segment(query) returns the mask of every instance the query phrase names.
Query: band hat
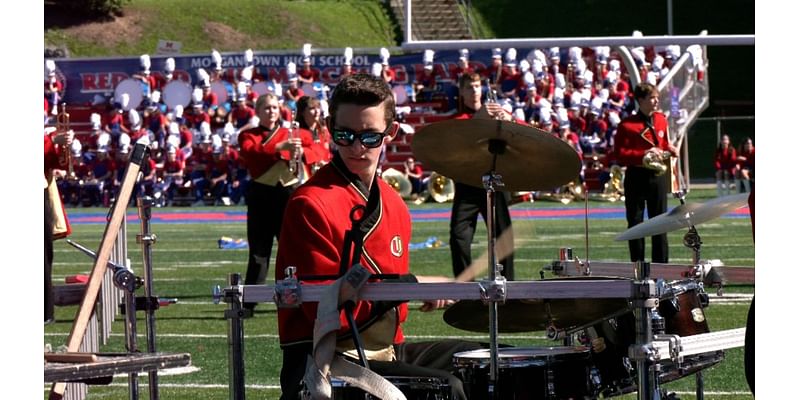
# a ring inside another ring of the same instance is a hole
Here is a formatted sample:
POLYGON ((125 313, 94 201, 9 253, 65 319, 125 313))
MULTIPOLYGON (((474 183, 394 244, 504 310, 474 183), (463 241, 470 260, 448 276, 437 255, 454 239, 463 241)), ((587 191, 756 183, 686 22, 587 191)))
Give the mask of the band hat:
POLYGON ((165 72, 169 73, 170 74, 174 72, 175 68, 175 59, 171 57, 170 57, 165 60, 165 66, 164 68, 165 72))
POLYGON ((140 56, 140 65, 142 69, 145 73, 149 73, 150 72, 151 62, 150 57, 148 54, 144 54, 140 56))
POLYGON ((254 54, 252 49, 247 49, 246 51, 245 49, 244 55, 245 63, 248 65, 252 65, 254 61, 254 54))
POLYGON ((180 144, 180 138, 178 134, 170 134, 167 138, 167 147, 168 151, 174 150, 178 148, 180 144))
POLYGON ((199 129, 200 134, 204 137, 204 143, 206 139, 207 139, 209 143, 211 139, 210 137, 212 133, 211 130, 209 122, 205 121, 203 121, 200 125, 200 131, 199 129))
POLYGON ((518 107, 519 108, 514 109, 514 113, 513 114, 515 119, 524 121, 525 119, 525 113, 523 109, 518 107))
POLYGON ((541 109, 540 112, 539 116, 540 118, 540 122, 544 124, 545 125, 552 125, 552 110, 550 109, 541 109))
POLYGON ((97 136, 96 142, 96 146, 99 148, 102 147, 106 147, 110 144, 111 138, 109 133, 104 131, 97 136))
POLYGON ((517 50, 514 48, 509 48, 506 52, 505 58, 505 62, 508 66, 512 66, 513 67, 517 65, 517 50))
POLYGON ((350 47, 346 47, 344 51, 344 65, 351 65, 353 57, 353 49, 350 47))
POLYGON ((559 47, 550 47, 549 52, 549 56, 551 60, 559 59, 560 61, 560 51, 559 47))
POLYGON ((567 110, 563 108, 562 108, 557 111, 557 120, 559 123, 560 127, 564 128, 569 126, 569 119, 567 110))
POLYGON ((232 123, 228 121, 223 128, 223 133, 222 137, 223 141, 226 141, 226 136, 228 141, 229 140, 231 135, 235 134, 236 129, 232 123))
POLYGON ((502 49, 500 48, 493 48, 492 53, 492 58, 495 59, 502 59, 502 49))
POLYGON ((607 72, 605 80, 610 83, 612 83, 616 82, 618 78, 618 74, 616 71, 612 70, 607 72))
POLYGON ((620 61, 616 59, 613 59, 609 61, 609 67, 611 71, 619 71, 620 69, 620 61))
POLYGON ((247 84, 241 81, 237 83, 237 101, 245 101, 247 96, 247 84))
POLYGON ((532 85, 535 89, 535 79, 534 74, 530 71, 526 71, 523 76, 523 80, 526 85, 529 89, 530 89, 532 85))
POLYGON ((119 101, 120 107, 119 112, 123 112, 125 110, 124 109, 128 108, 130 101, 130 95, 127 93, 122 93, 120 96, 119 101))
POLYGON ((371 71, 371 75, 377 77, 381 77, 382 75, 382 68, 383 70, 382 64, 376 62, 372 64, 371 71))
POLYGON ((548 60, 545 54, 542 50, 538 49, 536 49, 532 51, 533 56, 531 60, 531 63, 535 63, 537 60, 543 64, 543 65, 547 65, 548 60))
POLYGON ((661 70, 663 68, 664 62, 664 58, 660 55, 656 55, 653 60, 652 65, 652 70, 657 72, 661 70))
POLYGON ((222 58, 220 53, 216 49, 212 49, 211 55, 213 64, 215 65, 215 70, 222 70, 222 58))
POLYGON ((605 104, 608 100, 610 95, 609 89, 605 88, 604 88, 599 91, 598 92, 598 96, 605 104))
POLYGON ((179 119, 183 117, 184 107, 182 104, 178 104, 177 106, 176 104, 174 111, 174 115, 175 119, 179 119))
POLYGON ((80 141, 76 138, 74 138, 70 146, 71 155, 75 157, 79 157, 81 155, 82 145, 80 141))
POLYGON ((192 93, 192 100, 193 104, 195 107, 199 106, 203 106, 203 93, 202 89, 198 88, 195 88, 192 93))
POLYGON ((128 116, 130 124, 134 129, 141 127, 141 118, 137 110, 135 109, 130 109, 128 112, 128 116))
POLYGON ((649 71, 647 74, 646 81, 648 83, 655 86, 657 85, 659 75, 658 72, 653 71, 649 71))
POLYGON ((553 100, 554 104, 554 108, 561 107, 563 107, 564 96, 565 90, 564 88, 557 87, 554 89, 553 100))
POLYGON ((296 64, 293 62, 289 62, 286 68, 287 72, 287 76, 290 82, 292 81, 296 81, 298 79, 297 74, 296 64))
POLYGON ((170 154, 177 154, 177 146, 170 143, 171 144, 167 146, 167 153, 170 154))
POLYGON ((382 47, 379 51, 379 56, 381 60, 381 64, 386 65, 390 64, 389 63, 390 53, 388 49, 386 47, 382 47))
POLYGON ((460 60, 468 61, 469 59, 469 50, 466 48, 462 48, 459 52, 460 56, 459 57, 460 60))
POLYGON ((303 55, 302 62, 305 63, 310 63, 311 50, 312 46, 310 43, 304 43, 301 50, 302 57, 303 55))
POLYGON ((426 49, 423 53, 423 58, 424 68, 430 70, 433 68, 433 64, 435 52, 431 49, 426 49))
POLYGON ((161 92, 157 90, 155 90, 150 94, 151 107, 158 108, 158 103, 160 102, 161 98, 161 92))
POLYGON ((169 135, 170 134, 178 135, 180 132, 180 128, 178 123, 176 122, 170 122, 168 126, 169 135))
POLYGON ((576 61, 575 66, 575 73, 581 77, 582 77, 583 73, 583 72, 587 70, 587 66, 586 61, 581 58, 576 61))
POLYGON ((583 98, 583 96, 580 92, 576 91, 575 91, 571 94, 570 99, 570 109, 576 110, 579 109, 581 103, 583 98))
POLYGON ((531 67, 530 63, 526 59, 522 59, 519 64, 520 70, 522 73, 525 73, 529 71, 531 67))
POLYGON ((125 133, 121 133, 118 139, 118 145, 121 149, 131 145, 131 139, 129 135, 125 133))
POLYGON ((255 68, 251 65, 242 69, 240 73, 241 78, 244 83, 248 85, 252 82, 253 72, 253 68, 255 68))
POLYGON ((198 68, 196 72, 197 80, 202 84, 203 84, 210 79, 210 75, 202 68, 198 68))
POLYGON ((221 148, 222 144, 222 139, 220 135, 216 134, 212 134, 211 136, 211 140, 212 146, 221 148))
POLYGON ((666 58, 676 60, 680 57, 681 53, 681 49, 679 45, 670 45, 666 47, 665 56, 666 58))
POLYGON ((582 55, 583 49, 580 47, 575 46, 569 48, 569 56, 570 62, 575 63, 579 60, 582 59, 582 55))
POLYGON ((589 85, 590 87, 592 83, 594 78, 594 74, 591 70, 585 69, 587 70, 584 70, 582 75, 585 82, 584 85, 589 85))
POLYGON ((539 99, 538 104, 539 108, 542 109, 552 109, 552 105, 548 99, 547 101, 547 99, 543 97, 539 99))
POLYGON ((56 66, 55 62, 51 59, 47 59, 46 61, 45 59, 45 68, 47 76, 50 77, 55 76, 56 66))
POLYGON ((599 46, 594 48, 595 52, 596 59, 602 64, 606 64, 610 55, 610 47, 608 46, 599 46))
POLYGON ((534 59, 531 66, 534 73, 538 73, 543 72, 546 64, 539 60, 538 59, 534 59))
POLYGON ((92 126, 92 129, 96 131, 101 129, 101 115, 97 113, 92 113, 90 116, 90 122, 92 126))
POLYGON ((596 97, 591 100, 590 107, 590 112, 595 115, 600 115, 604 104, 603 99, 599 97, 596 97))

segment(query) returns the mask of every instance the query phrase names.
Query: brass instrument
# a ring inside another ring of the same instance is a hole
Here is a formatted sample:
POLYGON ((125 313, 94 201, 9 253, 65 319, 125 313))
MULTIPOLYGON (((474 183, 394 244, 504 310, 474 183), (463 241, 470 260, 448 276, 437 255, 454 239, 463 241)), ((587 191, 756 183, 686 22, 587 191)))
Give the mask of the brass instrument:
POLYGON ((407 199, 411 197, 412 189, 412 183, 403 173, 393 168, 389 168, 381 173, 381 178, 393 188, 403 199, 407 199))
POLYGON ((433 199, 438 203, 448 202, 453 200, 455 193, 455 185, 453 180, 435 172, 432 172, 428 180, 427 187, 428 192, 433 199))
POLYGON ((609 168, 610 180, 605 183, 603 192, 594 194, 590 194, 590 199, 600 201, 616 202, 614 201, 624 200, 624 188, 623 184, 624 178, 624 173, 621 167, 617 165, 614 165, 609 168))
POLYGON ((642 162, 644 167, 655 171, 657 176, 662 175, 669 170, 670 166, 670 160, 671 154, 666 151, 652 151, 646 153, 643 158, 642 162))
MULTIPOLYGON (((61 111, 58 112, 56 122, 56 133, 66 133, 70 131, 70 115, 66 111, 66 103, 61 103, 61 111)), ((71 151, 72 151, 69 145, 65 145, 60 154, 62 164, 66 163, 68 172, 67 179, 72 180, 76 179, 72 162, 71 151)))

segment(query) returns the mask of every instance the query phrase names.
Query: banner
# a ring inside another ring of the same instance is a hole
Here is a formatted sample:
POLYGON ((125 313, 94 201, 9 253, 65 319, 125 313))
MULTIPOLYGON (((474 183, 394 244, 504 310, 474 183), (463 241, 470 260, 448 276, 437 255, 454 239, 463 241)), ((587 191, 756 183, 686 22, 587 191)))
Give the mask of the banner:
MULTIPOLYGON (((71 105, 87 105, 112 98, 118 83, 142 71, 137 57, 113 58, 56 59, 57 76, 64 84, 63 100, 71 105)), ((254 53, 254 76, 263 76, 284 85, 288 84, 286 65, 293 61, 299 70, 302 65, 302 55, 280 54, 265 52, 254 53)), ((436 77, 439 91, 452 95, 456 92, 454 82, 459 55, 459 50, 447 50, 434 53, 433 72, 436 77)), ((173 55, 175 62, 174 77, 188 82, 193 86, 197 84, 197 69, 202 68, 210 73, 214 67, 210 52, 206 55, 173 55)), ((422 52, 391 56, 389 63, 396 73, 395 85, 410 85, 418 74, 422 74, 424 67, 422 52)), ((310 57, 312 67, 320 73, 320 80, 331 87, 337 84, 344 60, 343 51, 336 54, 315 54, 310 57)), ((223 78, 231 82, 239 79, 242 69, 247 66, 243 52, 222 54, 223 78)), ((351 64, 354 72, 370 73, 373 63, 380 63, 381 59, 378 54, 354 54, 351 64)), ((470 65, 477 73, 485 70, 491 63, 492 50, 487 49, 470 52, 470 65)), ((151 55, 151 74, 157 77, 165 75, 164 66, 168 55, 151 55)), ((518 62, 527 56, 533 49, 518 49, 518 62)))

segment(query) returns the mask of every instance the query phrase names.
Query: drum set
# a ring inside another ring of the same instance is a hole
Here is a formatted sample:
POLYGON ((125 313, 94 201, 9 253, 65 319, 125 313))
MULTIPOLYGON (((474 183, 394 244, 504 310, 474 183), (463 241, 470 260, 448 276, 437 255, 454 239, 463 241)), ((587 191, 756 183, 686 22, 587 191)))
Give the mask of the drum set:
MULTIPOLYGON (((493 230, 496 191, 544 190, 566 184, 577 177, 581 162, 572 147, 546 132, 528 126, 491 119, 450 120, 429 125, 416 132, 412 145, 415 156, 430 168, 462 182, 487 190, 488 279, 439 283, 367 283, 361 287, 358 298, 366 300, 433 300, 445 298, 459 300, 444 312, 443 321, 458 329, 489 334, 489 348, 454 354, 453 365, 469 399, 588 399, 616 396, 636 392, 639 399, 671 398, 660 385, 695 374, 698 399, 703 397, 702 371, 722 361, 725 349, 744 346, 744 328, 710 333, 704 310, 710 304, 704 286, 721 284, 716 267, 700 261, 700 239, 695 226, 746 205, 746 196, 730 196, 702 204, 683 204, 667 214, 648 220, 622 233, 615 240, 629 240, 689 227, 684 243, 693 250, 693 266, 646 263, 594 263, 576 258, 568 247, 559 250, 559 257, 544 269, 557 277, 530 281, 505 281, 498 261, 514 248, 502 243, 493 230), (507 347, 498 341, 498 333, 543 331, 559 345, 538 347, 507 347)), ((243 398, 242 319, 249 317, 242 303, 275 301, 279 307, 294 307, 303 302, 321 301, 326 285, 303 285, 291 274, 274 285, 240 285, 238 275, 231 275, 229 288, 215 291, 214 300, 229 303, 231 363, 231 398, 243 398)), ((451 399, 446 381, 427 377, 385 377, 409 399, 451 399)), ((330 378, 334 399, 374 398, 334 377, 330 378)))

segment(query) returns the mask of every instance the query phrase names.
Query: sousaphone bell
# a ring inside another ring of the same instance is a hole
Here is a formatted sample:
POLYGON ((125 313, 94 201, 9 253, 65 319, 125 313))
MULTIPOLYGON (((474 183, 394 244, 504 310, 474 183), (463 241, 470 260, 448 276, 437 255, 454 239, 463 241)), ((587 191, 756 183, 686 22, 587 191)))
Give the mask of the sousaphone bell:
POLYGON ((433 200, 438 203, 442 203, 454 200, 455 188, 454 181, 442 175, 435 172, 432 172, 428 180, 427 186, 427 190, 433 200))
POLYGON ((388 168, 381 174, 381 178, 387 183, 404 199, 408 199, 411 197, 412 185, 409 179, 401 172, 393 168, 388 168))

